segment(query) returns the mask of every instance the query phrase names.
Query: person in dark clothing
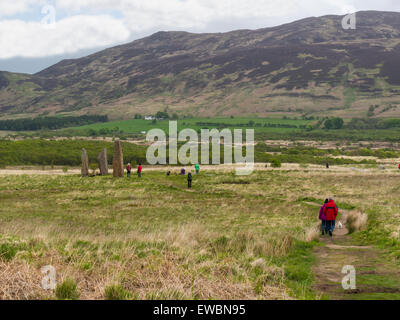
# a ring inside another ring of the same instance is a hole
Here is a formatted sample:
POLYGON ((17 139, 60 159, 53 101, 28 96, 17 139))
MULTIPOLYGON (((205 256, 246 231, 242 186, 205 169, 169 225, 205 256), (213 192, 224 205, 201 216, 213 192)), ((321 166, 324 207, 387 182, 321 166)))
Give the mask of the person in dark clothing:
POLYGON ((321 229, 322 235, 325 235, 326 229, 326 216, 324 214, 324 210, 326 206, 329 201, 330 200, 326 199, 324 205, 320 208, 319 217, 320 221, 321 219, 321 229))
POLYGON ((168 171, 167 174, 167 176, 170 176, 171 175, 171 171, 168 171))
POLYGON ((183 168, 182 167, 180 174, 181 175, 185 175, 186 174, 186 170, 183 168))
POLYGON ((131 174, 131 172, 132 168, 130 163, 129 162, 126 168, 127 172, 127 177, 130 178, 131 174))
POLYGON ((192 176, 191 172, 189 172, 187 177, 188 183, 188 188, 190 189, 192 186, 192 176))
POLYGON ((326 163, 326 168, 329 169, 330 165, 329 167, 329 163, 326 163))

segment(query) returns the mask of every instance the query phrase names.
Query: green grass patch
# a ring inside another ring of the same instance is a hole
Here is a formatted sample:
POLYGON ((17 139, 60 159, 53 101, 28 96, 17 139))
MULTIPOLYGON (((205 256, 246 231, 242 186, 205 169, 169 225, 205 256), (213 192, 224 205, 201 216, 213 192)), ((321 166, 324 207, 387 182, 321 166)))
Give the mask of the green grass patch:
POLYGON ((78 291, 76 282, 71 279, 67 279, 62 282, 62 283, 57 285, 55 292, 56 296, 59 300, 75 300, 79 299, 80 295, 79 291, 78 291))
POLYGON ((121 285, 117 284, 118 285, 111 285, 106 287, 105 290, 104 294, 106 299, 109 300, 125 300, 130 299, 132 295, 131 294, 130 292, 125 290, 121 285))

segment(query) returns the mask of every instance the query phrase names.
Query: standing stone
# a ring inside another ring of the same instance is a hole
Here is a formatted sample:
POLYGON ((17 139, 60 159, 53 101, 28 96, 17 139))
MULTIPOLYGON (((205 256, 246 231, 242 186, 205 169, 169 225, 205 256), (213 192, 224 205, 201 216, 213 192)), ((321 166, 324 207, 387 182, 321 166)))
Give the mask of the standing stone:
POLYGON ((98 155, 99 167, 100 171, 100 175, 108 175, 108 165, 107 154, 107 150, 106 148, 98 155))
POLYGON ((85 177, 89 176, 89 161, 87 153, 85 149, 82 149, 82 164, 81 173, 83 177, 85 177))
POLYGON ((122 144, 120 140, 116 140, 114 146, 113 166, 113 176, 116 177, 123 177, 124 175, 124 166, 123 157, 122 144))

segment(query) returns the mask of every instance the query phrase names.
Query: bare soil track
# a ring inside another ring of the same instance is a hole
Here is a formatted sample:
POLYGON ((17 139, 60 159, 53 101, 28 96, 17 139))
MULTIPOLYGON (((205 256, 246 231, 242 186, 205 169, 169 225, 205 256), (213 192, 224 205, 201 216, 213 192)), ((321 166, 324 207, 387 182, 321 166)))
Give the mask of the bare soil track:
MULTIPOLYGON (((361 246, 350 236, 344 223, 343 229, 336 229, 332 238, 328 236, 321 236, 321 241, 324 245, 316 247, 314 251, 316 258, 316 263, 313 268, 315 279, 315 284, 313 289, 325 298, 336 300, 393 299, 400 299, 400 273, 394 264, 383 251, 372 246, 361 246), (342 268, 347 265, 355 266, 356 272, 356 290, 344 290, 342 286, 342 280, 345 276, 342 272, 342 268)), ((346 222, 346 213, 342 211, 343 215, 342 223, 346 222)))

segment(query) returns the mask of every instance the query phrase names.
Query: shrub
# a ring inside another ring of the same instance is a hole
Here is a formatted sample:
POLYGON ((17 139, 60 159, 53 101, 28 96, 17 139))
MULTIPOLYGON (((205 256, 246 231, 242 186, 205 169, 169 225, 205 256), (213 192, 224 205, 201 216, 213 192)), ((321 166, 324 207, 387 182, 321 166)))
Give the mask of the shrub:
POLYGON ((278 159, 272 159, 271 162, 271 166, 274 168, 280 168, 282 165, 281 161, 278 159))
POLYGON ((77 289, 77 286, 74 280, 70 279, 65 279, 62 283, 57 285, 56 290, 56 297, 61 300, 76 300, 78 299, 80 295, 77 289))
POLYGON ((328 129, 333 129, 337 130, 342 128, 344 124, 344 122, 342 118, 330 118, 332 119, 328 119, 325 121, 324 128, 330 130, 328 129))

